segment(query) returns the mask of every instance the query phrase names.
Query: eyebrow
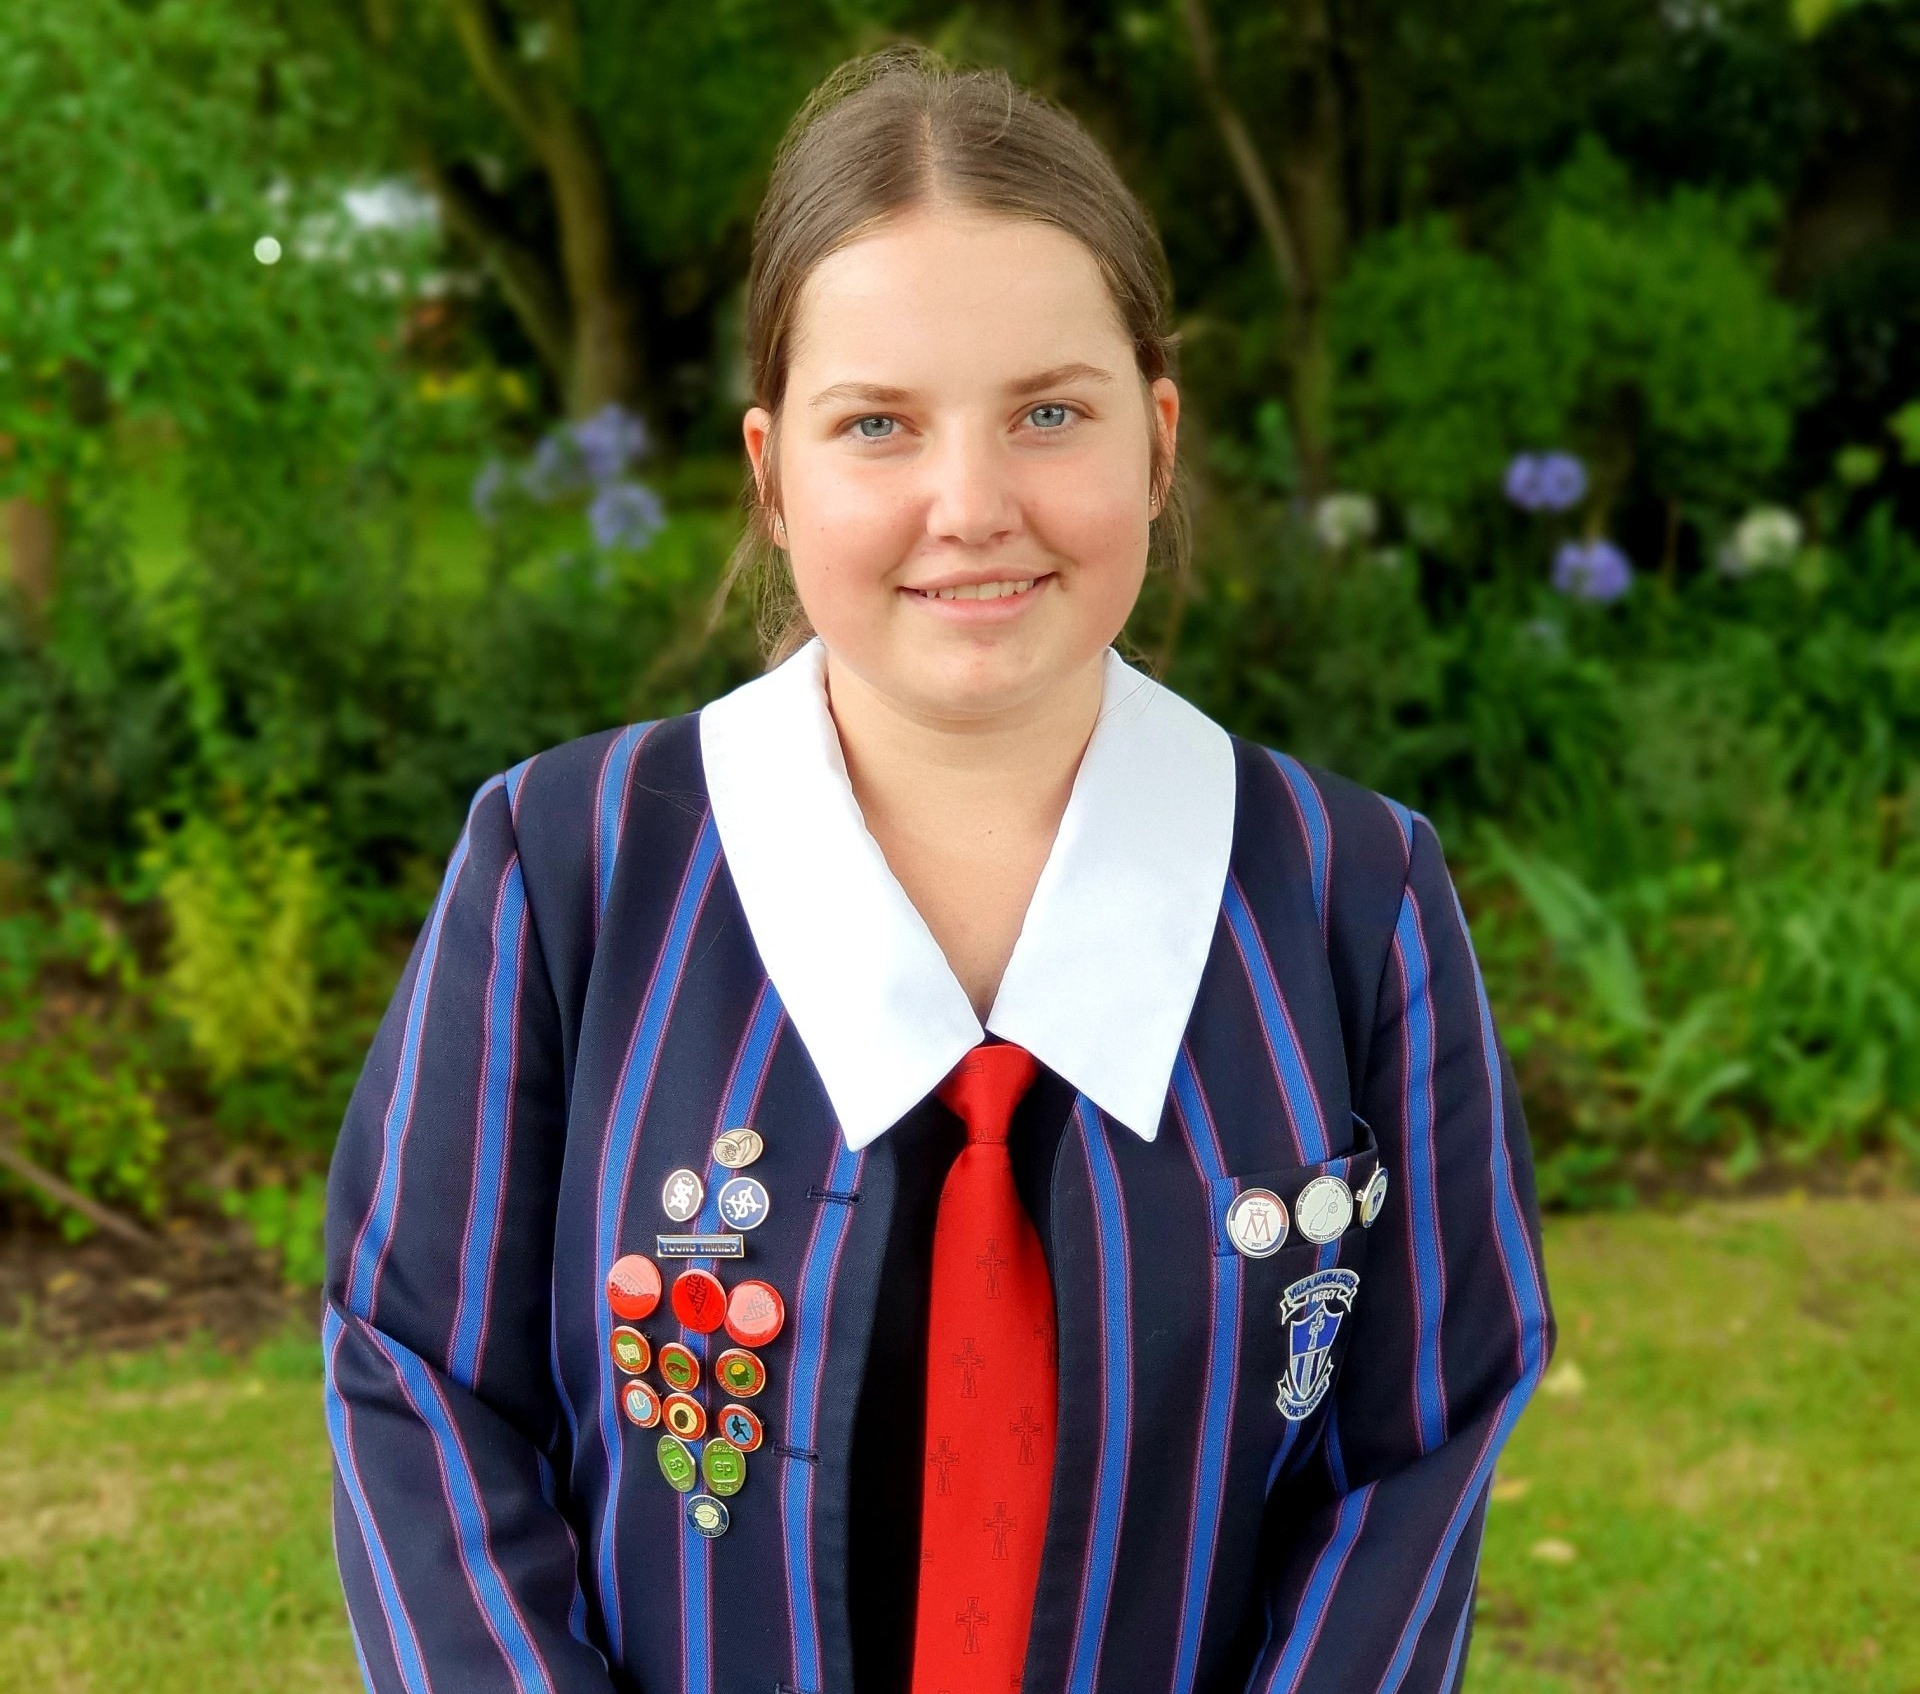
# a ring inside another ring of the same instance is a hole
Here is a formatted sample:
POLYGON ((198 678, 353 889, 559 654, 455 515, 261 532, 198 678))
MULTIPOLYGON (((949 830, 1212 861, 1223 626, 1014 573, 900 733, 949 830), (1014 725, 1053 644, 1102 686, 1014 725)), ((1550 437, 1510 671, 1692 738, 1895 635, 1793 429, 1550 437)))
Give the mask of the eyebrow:
MULTIPOLYGON (((1083 361, 1072 361, 1008 382, 1003 391, 1008 397, 1072 382, 1111 384, 1115 381, 1112 373, 1083 361)), ((845 381, 823 390, 810 399, 809 408, 815 408, 842 401, 859 401, 878 404, 899 404, 915 398, 913 391, 889 385, 845 381)))

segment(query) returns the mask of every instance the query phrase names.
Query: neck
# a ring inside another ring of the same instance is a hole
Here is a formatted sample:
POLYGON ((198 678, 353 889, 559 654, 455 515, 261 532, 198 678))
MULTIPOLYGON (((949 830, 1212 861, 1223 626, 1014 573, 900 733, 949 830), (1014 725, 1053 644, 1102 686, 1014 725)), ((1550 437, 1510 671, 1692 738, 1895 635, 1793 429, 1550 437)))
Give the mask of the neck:
POLYGON ((915 713, 875 690, 828 654, 826 668, 828 699, 855 796, 871 828, 942 834, 950 840, 1039 831, 1050 840, 1062 815, 1100 707, 1106 660, 1104 648, 1093 660, 1018 707, 987 718, 943 718, 915 713))

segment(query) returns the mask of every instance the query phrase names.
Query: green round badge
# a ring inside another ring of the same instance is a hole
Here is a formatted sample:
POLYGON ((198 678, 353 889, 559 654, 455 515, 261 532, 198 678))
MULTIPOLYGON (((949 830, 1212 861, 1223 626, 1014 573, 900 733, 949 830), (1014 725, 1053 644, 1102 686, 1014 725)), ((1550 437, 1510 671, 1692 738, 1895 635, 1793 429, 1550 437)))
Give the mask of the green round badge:
POLYGON ((699 1361, 688 1347, 678 1342, 668 1342, 659 1350, 658 1369, 672 1388, 683 1391, 689 1390, 697 1384, 699 1376, 699 1361))
POLYGON ((663 1476, 675 1490, 684 1493, 692 1489, 697 1479, 697 1467, 691 1452, 685 1444, 675 1436, 663 1435, 660 1439, 657 1451, 658 1462, 663 1476))
POLYGON ((744 1485, 746 1474, 746 1456, 728 1440, 716 1437, 708 1440, 702 1452, 701 1466, 708 1490, 716 1496, 729 1497, 738 1493, 744 1485))
POLYGON ((722 1352, 715 1363, 715 1373, 722 1385, 733 1395, 744 1398, 758 1394, 766 1383, 766 1368, 755 1354, 740 1348, 729 1348, 722 1352))

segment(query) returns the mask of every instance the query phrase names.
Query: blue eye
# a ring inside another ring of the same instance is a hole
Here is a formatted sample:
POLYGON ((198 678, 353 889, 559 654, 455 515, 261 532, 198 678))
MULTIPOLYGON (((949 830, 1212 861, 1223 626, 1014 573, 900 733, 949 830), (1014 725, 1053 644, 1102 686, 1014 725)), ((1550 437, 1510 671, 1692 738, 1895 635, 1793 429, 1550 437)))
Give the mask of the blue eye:
POLYGON ((1028 414, 1031 418, 1033 413, 1046 411, 1065 413, 1070 413, 1071 409, 1060 403, 1047 403, 1033 408, 1028 414))
MULTIPOLYGON (((892 418, 879 414, 872 414, 854 420, 856 427, 870 421, 893 422, 892 418)), ((860 435, 860 439, 871 440, 883 440, 889 438, 885 436, 868 435, 862 431, 860 435)))

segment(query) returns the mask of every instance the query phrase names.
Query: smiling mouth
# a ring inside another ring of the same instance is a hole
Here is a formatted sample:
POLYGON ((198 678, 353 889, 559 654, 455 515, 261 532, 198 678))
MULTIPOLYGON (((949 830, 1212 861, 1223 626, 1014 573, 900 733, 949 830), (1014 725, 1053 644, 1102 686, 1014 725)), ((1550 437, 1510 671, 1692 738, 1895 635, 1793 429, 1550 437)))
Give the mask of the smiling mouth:
POLYGON ((1007 579, 990 582, 960 585, 944 589, 925 590, 909 588, 905 591, 926 599, 951 600, 990 600, 1008 597, 1024 593, 1053 573, 1047 573, 1042 576, 1020 579, 1007 579))

